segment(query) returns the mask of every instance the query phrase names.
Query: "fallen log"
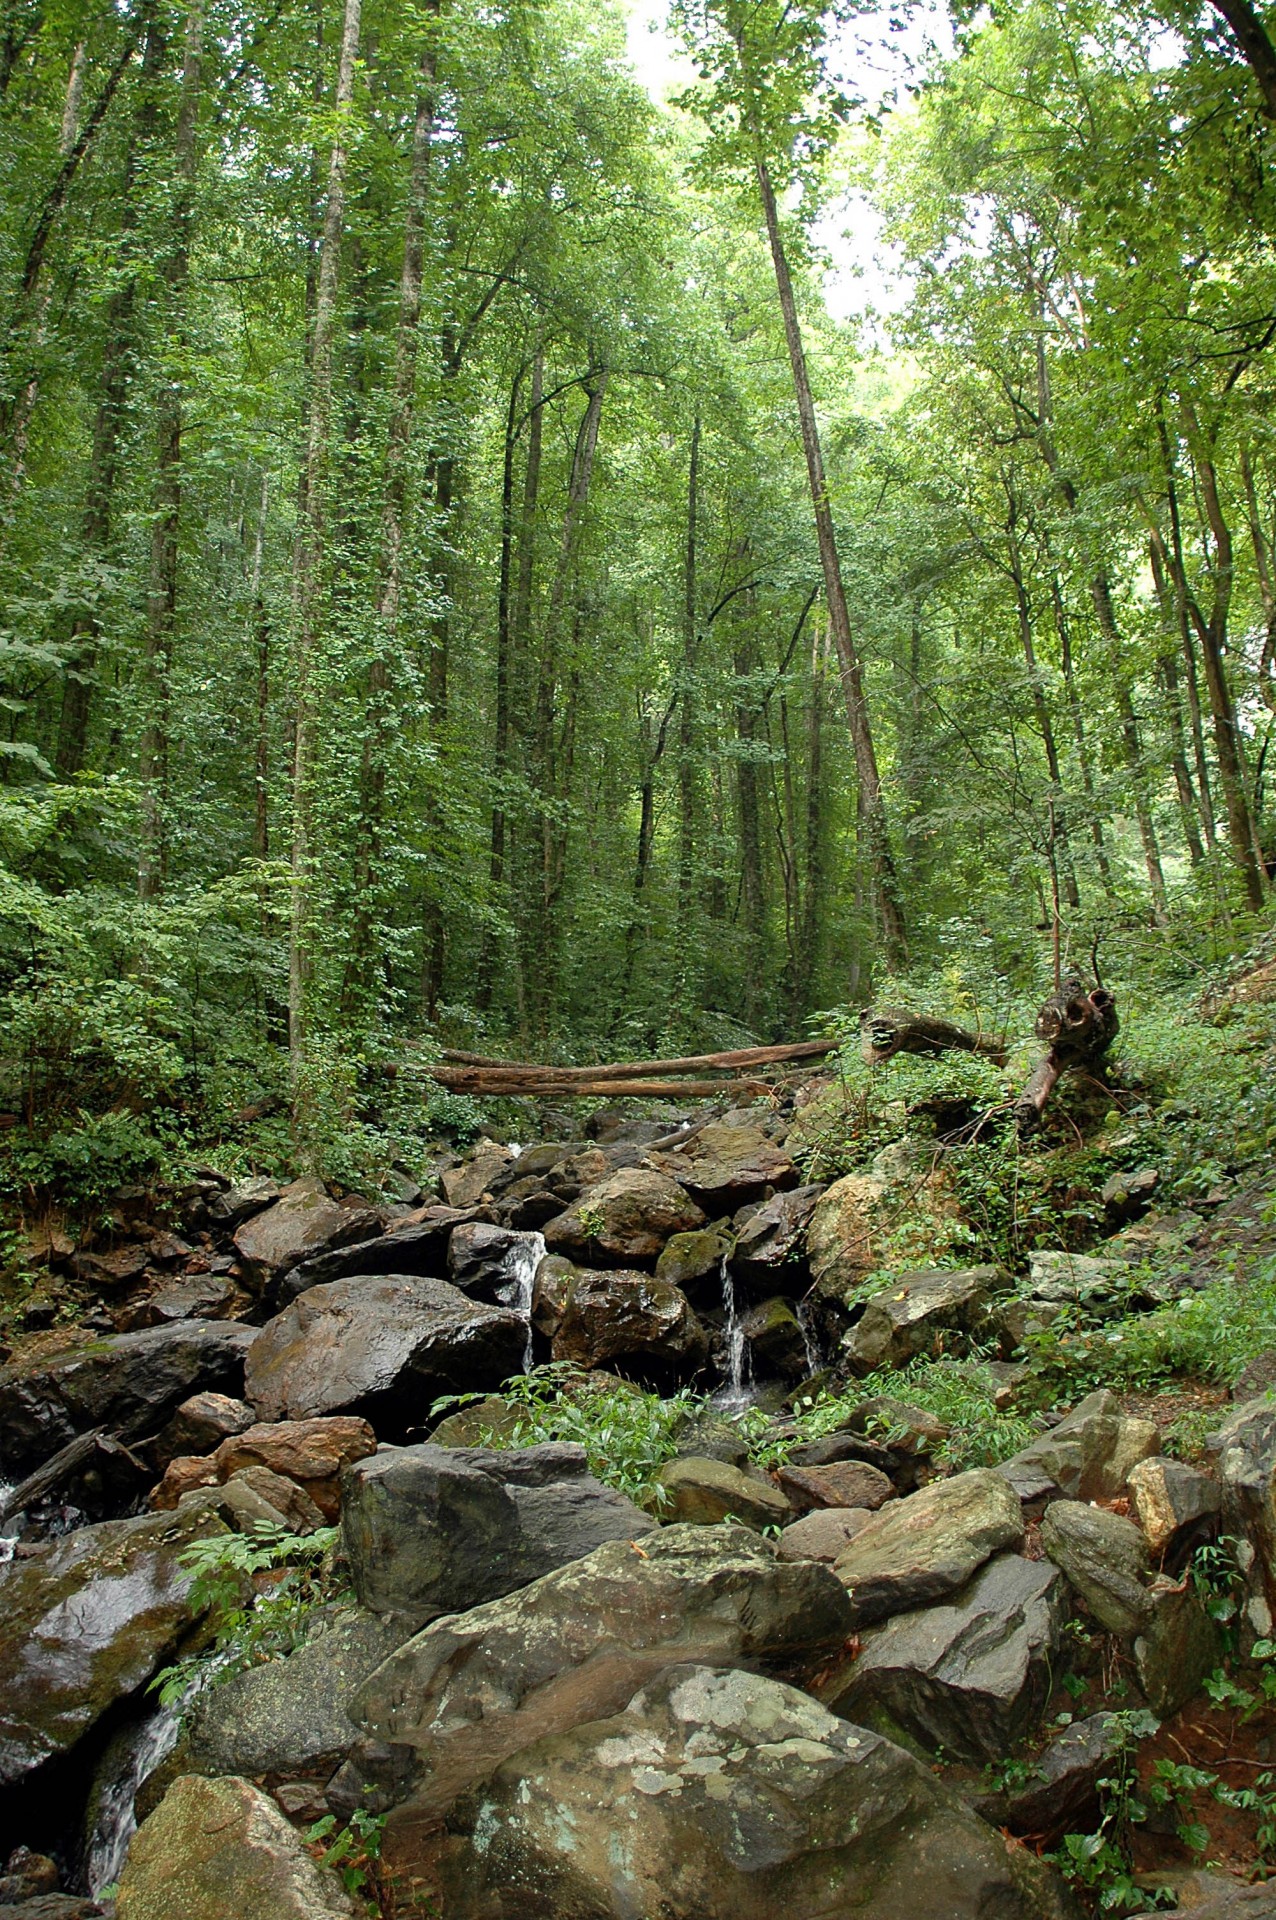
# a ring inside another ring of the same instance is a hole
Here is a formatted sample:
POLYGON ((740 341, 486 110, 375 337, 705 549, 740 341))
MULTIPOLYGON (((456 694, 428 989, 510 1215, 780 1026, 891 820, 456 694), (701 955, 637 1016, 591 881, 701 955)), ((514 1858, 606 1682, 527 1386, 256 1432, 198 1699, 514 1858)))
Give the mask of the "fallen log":
POLYGON ((1099 985, 1088 991, 1078 976, 1066 978, 1043 1004, 1034 1029, 1047 1047, 1020 1094, 1015 1111, 1019 1135, 1024 1138, 1039 1126, 1051 1093, 1064 1073, 1088 1067, 1102 1072, 1102 1058, 1118 1032, 1119 1024, 1113 993, 1099 985))
POLYGON ((429 1069, 429 1076, 452 1091, 487 1097, 577 1098, 581 1097, 667 1099, 672 1100, 764 1095, 772 1091, 771 1083, 754 1079, 699 1079, 669 1080, 644 1078, 571 1080, 535 1073, 495 1077, 480 1068, 429 1069))
POLYGON ((864 1059, 871 1065, 881 1064, 900 1052, 932 1056, 947 1051, 964 1051, 989 1056, 999 1063, 1006 1059, 1006 1045, 1003 1038, 969 1031, 943 1020, 894 1007, 884 1006, 865 1009, 860 1016, 861 1043, 864 1059))
POLYGON ((100 1427, 77 1436, 0 1497, 0 1525, 13 1515, 24 1511, 38 1500, 45 1497, 65 1481, 103 1445, 105 1430, 100 1427))
POLYGON ((548 1066, 542 1063, 502 1060, 456 1050, 443 1051, 444 1069, 426 1068, 434 1077, 451 1067, 480 1069, 494 1075, 547 1077, 551 1075, 567 1081, 646 1078, 684 1075, 714 1069, 738 1069, 820 1057, 836 1050, 840 1042, 830 1039, 735 1049, 692 1056, 579 1066, 548 1066))

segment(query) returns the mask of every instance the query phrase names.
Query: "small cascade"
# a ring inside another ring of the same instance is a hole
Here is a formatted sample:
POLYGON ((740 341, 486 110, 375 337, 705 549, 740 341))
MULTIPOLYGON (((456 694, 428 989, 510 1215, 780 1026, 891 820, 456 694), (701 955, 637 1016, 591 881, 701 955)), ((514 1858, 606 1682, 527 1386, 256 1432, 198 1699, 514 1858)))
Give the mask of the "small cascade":
POLYGON ((725 1254, 720 1261, 720 1271, 724 1317, 727 1376, 727 1384, 714 1398, 714 1404, 724 1408, 741 1407, 748 1402, 747 1383, 751 1373, 750 1357, 738 1309, 735 1282, 728 1263, 728 1258, 725 1254))
POLYGON ((136 1797, 143 1783, 176 1746, 188 1697, 181 1702, 163 1707, 132 1730, 131 1738, 121 1745, 111 1777, 103 1783, 97 1797, 96 1826, 85 1858, 84 1879, 89 1896, 95 1899, 102 1889, 118 1880, 136 1827, 136 1797))
MULTIPOLYGON (((15 1546, 18 1539, 25 1516, 21 1513, 15 1513, 0 1523, 0 1565, 13 1559, 15 1546)), ((13 1490, 10 1484, 0 1482, 0 1512, 13 1490)))
POLYGON ((512 1307, 524 1317, 527 1329, 523 1360, 523 1372, 530 1372, 533 1364, 533 1332, 531 1316, 534 1281, 537 1270, 547 1251, 544 1235, 538 1231, 529 1231, 518 1236, 506 1255, 504 1265, 507 1282, 501 1293, 512 1307))
POLYGON ((805 1300, 800 1300, 795 1303, 795 1313, 803 1337, 807 1378, 814 1376, 823 1367, 823 1357, 813 1330, 809 1310, 805 1300))

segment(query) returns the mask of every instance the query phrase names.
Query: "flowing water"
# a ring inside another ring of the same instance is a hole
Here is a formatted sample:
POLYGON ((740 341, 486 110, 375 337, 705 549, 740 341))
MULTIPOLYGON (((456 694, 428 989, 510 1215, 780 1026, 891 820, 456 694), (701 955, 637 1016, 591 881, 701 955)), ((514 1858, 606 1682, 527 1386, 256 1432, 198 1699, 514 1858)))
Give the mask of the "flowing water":
POLYGON ((749 1388, 751 1368, 747 1345, 739 1314, 735 1283, 725 1254, 720 1261, 720 1273, 724 1314, 727 1383, 713 1398, 713 1405, 727 1411, 740 1409, 749 1404, 752 1397, 749 1388))
POLYGON ((522 1371, 530 1373, 533 1363, 533 1332, 531 1316, 534 1282, 537 1269, 546 1252, 546 1240, 538 1230, 520 1234, 505 1256, 504 1272, 507 1277, 502 1293, 509 1303, 525 1320, 527 1329, 522 1371))
MULTIPOLYGON (((11 1516, 0 1524, 0 1565, 13 1559, 15 1545, 20 1533, 24 1516, 20 1513, 11 1516)), ((0 1510, 12 1491, 11 1484, 0 1482, 0 1510)))
POLYGON ((823 1358, 812 1327, 808 1308, 805 1300, 795 1302, 795 1312, 803 1337, 807 1377, 815 1375, 823 1365, 823 1358))

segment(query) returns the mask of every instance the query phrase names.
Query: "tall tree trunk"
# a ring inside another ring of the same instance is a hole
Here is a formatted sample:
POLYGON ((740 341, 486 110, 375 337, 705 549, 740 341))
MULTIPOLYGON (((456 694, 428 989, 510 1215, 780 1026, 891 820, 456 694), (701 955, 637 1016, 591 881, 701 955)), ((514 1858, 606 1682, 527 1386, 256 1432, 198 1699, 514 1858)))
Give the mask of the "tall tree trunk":
POLYGON ((1086 802, 1091 837, 1101 884, 1106 897, 1114 898, 1113 877, 1099 813, 1090 746, 1085 730, 1084 713, 1076 678, 1071 642, 1071 629, 1061 584, 1053 569, 1050 578, 1051 604, 1060 651, 1060 660, 1073 736, 1086 802))
POLYGON ((263 473, 260 505, 252 562, 250 602, 257 667, 255 794, 253 849, 257 860, 264 861, 269 857, 269 809, 270 741, 269 716, 271 638, 263 591, 264 536, 269 495, 269 476, 263 473))
MULTIPOLYGON (((526 365, 519 365, 511 381, 503 444, 501 503, 497 601, 493 759, 493 791, 489 843, 489 913, 495 913, 505 885, 507 810, 507 787, 510 752, 510 672, 514 523, 514 469, 519 426, 518 409, 526 365)), ((483 928, 476 983, 476 1003, 482 1010, 490 1006, 493 992, 496 944, 490 924, 483 928)))
MULTIPOLYGON (((1185 568, 1175 458, 1172 450, 1163 404, 1158 396, 1157 411, 1158 438, 1161 450, 1171 539, 1168 554, 1161 543, 1165 564, 1174 590, 1177 619, 1184 670, 1188 712, 1205 845, 1212 852, 1218 841, 1205 741, 1191 616, 1189 612, 1190 593, 1185 568)), ((1159 538, 1159 530, 1153 526, 1153 539, 1159 538)))
POLYGON ((1276 565, 1273 558, 1272 541, 1265 526, 1259 504, 1252 460, 1248 449, 1242 445, 1240 449, 1240 465, 1246 494, 1249 528, 1264 615, 1265 630, 1258 671, 1259 693, 1270 709, 1276 711, 1276 565))
POLYGON ((805 837, 805 877, 796 942, 797 956, 789 1018, 795 1023, 809 1010, 816 977, 826 881, 824 792, 823 787, 823 741, 826 700, 826 633, 817 622, 812 642, 810 699, 807 724, 805 837))
POLYGON ((1179 803, 1185 843, 1193 866, 1199 865, 1206 855, 1198 826, 1198 807, 1186 756, 1186 743, 1175 654, 1171 642, 1178 638, 1175 597, 1165 568, 1163 544, 1155 532, 1149 543, 1149 560, 1168 641, 1157 662, 1157 673, 1163 689, 1172 745, 1171 762, 1179 803))
POLYGON ((334 101, 334 130, 328 165, 328 186, 316 287, 310 361, 310 385, 304 465, 304 494, 297 535, 292 791, 291 900, 289 955, 289 1042, 296 1117, 301 1120, 307 1027, 307 997, 312 966, 310 910, 314 846, 312 828, 312 785, 314 777, 315 677, 319 639, 321 576, 326 526, 326 484, 330 439, 334 342, 351 123, 360 26, 360 0, 344 0, 342 36, 334 101))
POLYGON ((392 667, 398 645, 410 452, 415 407, 425 260, 425 224, 430 182, 434 117, 435 52, 432 45, 423 49, 420 65, 421 90, 416 101, 404 222, 404 242, 395 337, 395 355, 382 491, 375 648, 368 669, 360 782, 361 812, 354 867, 356 911, 352 943, 352 979, 361 993, 369 990, 377 917, 374 900, 383 839, 385 802, 391 734, 390 711, 392 667))
POLYGON ((900 964, 907 954, 905 917, 891 849, 873 733, 864 687, 862 665, 851 629, 809 375, 772 181, 759 138, 755 140, 755 165, 785 331, 805 455, 832 638, 839 663, 861 799, 859 812, 888 965, 900 964))
POLYGON ((694 416, 688 459, 686 527, 684 550, 682 623, 682 668, 679 694, 678 775, 679 812, 677 934, 679 947, 678 965, 684 996, 691 956, 698 827, 698 799, 696 753, 697 702, 695 687, 698 646, 698 550, 699 482, 702 423, 699 413, 694 416))
POLYGON ((1017 620, 1038 730, 1041 735, 1052 787, 1051 830, 1051 860, 1058 860, 1062 868, 1064 897, 1070 907, 1077 908, 1080 904, 1078 887, 1062 802, 1062 777, 1053 724, 1035 651, 1031 606, 1029 601, 1017 531, 1018 506, 1012 491, 1007 487, 1009 517, 1007 527, 1009 564, 1015 591, 1017 620))
POLYGON ((168 247, 160 265, 169 349, 175 363, 161 370, 156 427, 157 465, 154 489, 143 676, 146 717, 140 748, 139 773, 142 795, 141 845, 139 850, 138 891, 142 901, 158 896, 165 882, 167 862, 166 818, 170 744, 169 737, 171 671, 178 599, 178 558, 182 498, 183 362, 187 345, 186 302, 198 154, 196 136, 200 95, 204 0, 190 0, 186 26, 181 89, 173 149, 176 185, 168 247))

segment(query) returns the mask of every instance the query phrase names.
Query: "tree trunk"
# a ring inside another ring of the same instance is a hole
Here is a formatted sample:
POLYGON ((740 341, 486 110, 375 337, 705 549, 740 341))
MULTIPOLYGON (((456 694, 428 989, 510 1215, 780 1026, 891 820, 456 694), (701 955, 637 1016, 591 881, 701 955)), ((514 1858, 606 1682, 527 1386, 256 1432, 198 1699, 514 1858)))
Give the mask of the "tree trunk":
POLYGON ((175 363, 161 372, 156 424, 157 460, 151 531, 150 577, 144 649, 145 724, 140 747, 139 776, 143 795, 138 872, 138 898, 148 900, 162 892, 167 868, 166 822, 169 757, 170 681, 178 599, 178 568, 182 489, 183 390, 181 369, 186 349, 186 300, 198 155, 196 135, 200 95, 204 0, 190 0, 186 26, 180 99, 174 142, 176 189, 168 249, 160 264, 166 323, 175 363))
POLYGON ((1081 903, 1067 830, 1066 818, 1061 805, 1063 791, 1060 764, 1051 716, 1035 651, 1031 612, 1016 529, 1017 505, 1012 492, 1007 488, 1009 518, 1007 528, 1009 563, 1015 591, 1017 620, 1037 725, 1042 738, 1052 789, 1053 806, 1051 844, 1051 861, 1060 853, 1066 903, 1075 910, 1081 903))
POLYGON ((1077 757, 1087 804, 1091 837, 1102 888, 1109 900, 1114 894, 1112 872, 1099 815, 1090 748, 1085 730, 1083 709, 1075 676, 1071 645, 1071 632, 1061 586, 1057 575, 1052 571, 1050 581, 1051 601, 1060 649, 1060 659, 1077 757))
MULTIPOLYGON (((1172 743, 1171 764, 1179 801, 1182 826, 1191 864, 1196 867, 1204 859, 1205 851, 1197 824, 1197 801, 1186 759, 1186 746, 1176 663, 1172 647, 1167 645, 1156 665, 1163 690, 1172 743)), ((1167 635, 1177 638, 1175 599, 1164 563, 1164 546, 1155 530, 1149 544, 1150 565, 1167 635)))
POLYGON ((702 421, 698 412, 693 421, 688 463, 686 530, 684 551, 682 629, 682 672, 679 692, 678 781, 679 809, 678 871, 678 970, 683 982, 687 980, 695 915, 694 906, 695 877, 697 869, 698 801, 696 754, 697 697, 695 687, 698 647, 698 582, 697 578, 700 456, 702 421))
POLYGON ((304 497, 298 526, 296 571, 297 625, 294 670, 291 875, 292 883, 289 954, 289 1039, 295 1113, 300 1120, 307 1035, 307 997, 311 972, 310 894, 315 850, 312 833, 312 787, 314 776, 314 677, 319 636, 321 573, 326 525, 326 485, 331 423, 333 356, 350 132, 360 27, 360 0, 344 0, 343 25, 334 103, 334 130, 328 165, 328 187, 316 287, 304 469, 304 497))
POLYGON ((265 861, 269 854, 269 794, 270 748, 269 710, 271 638, 262 585, 265 527, 269 493, 269 477, 263 473, 260 506, 253 556, 250 599, 257 664, 255 795, 253 849, 257 860, 265 861))
POLYGON ((864 689, 862 666, 850 624, 822 451, 800 327, 772 182, 759 140, 755 139, 755 163, 786 337, 805 456, 831 632, 840 669, 861 798, 860 810, 886 956, 891 967, 903 962, 907 952, 905 920, 890 842, 871 722, 864 689))
MULTIPOLYGON (((493 757, 493 801, 491 813, 489 848, 489 913, 495 913, 505 882, 507 803, 510 737, 510 667, 512 599, 514 475, 516 444, 519 430, 518 407, 525 365, 518 366, 511 382, 504 435, 501 498, 501 538, 498 570, 493 757)), ((496 945, 490 925, 484 925, 476 981, 476 1004, 483 1010, 491 1005, 496 945)))

